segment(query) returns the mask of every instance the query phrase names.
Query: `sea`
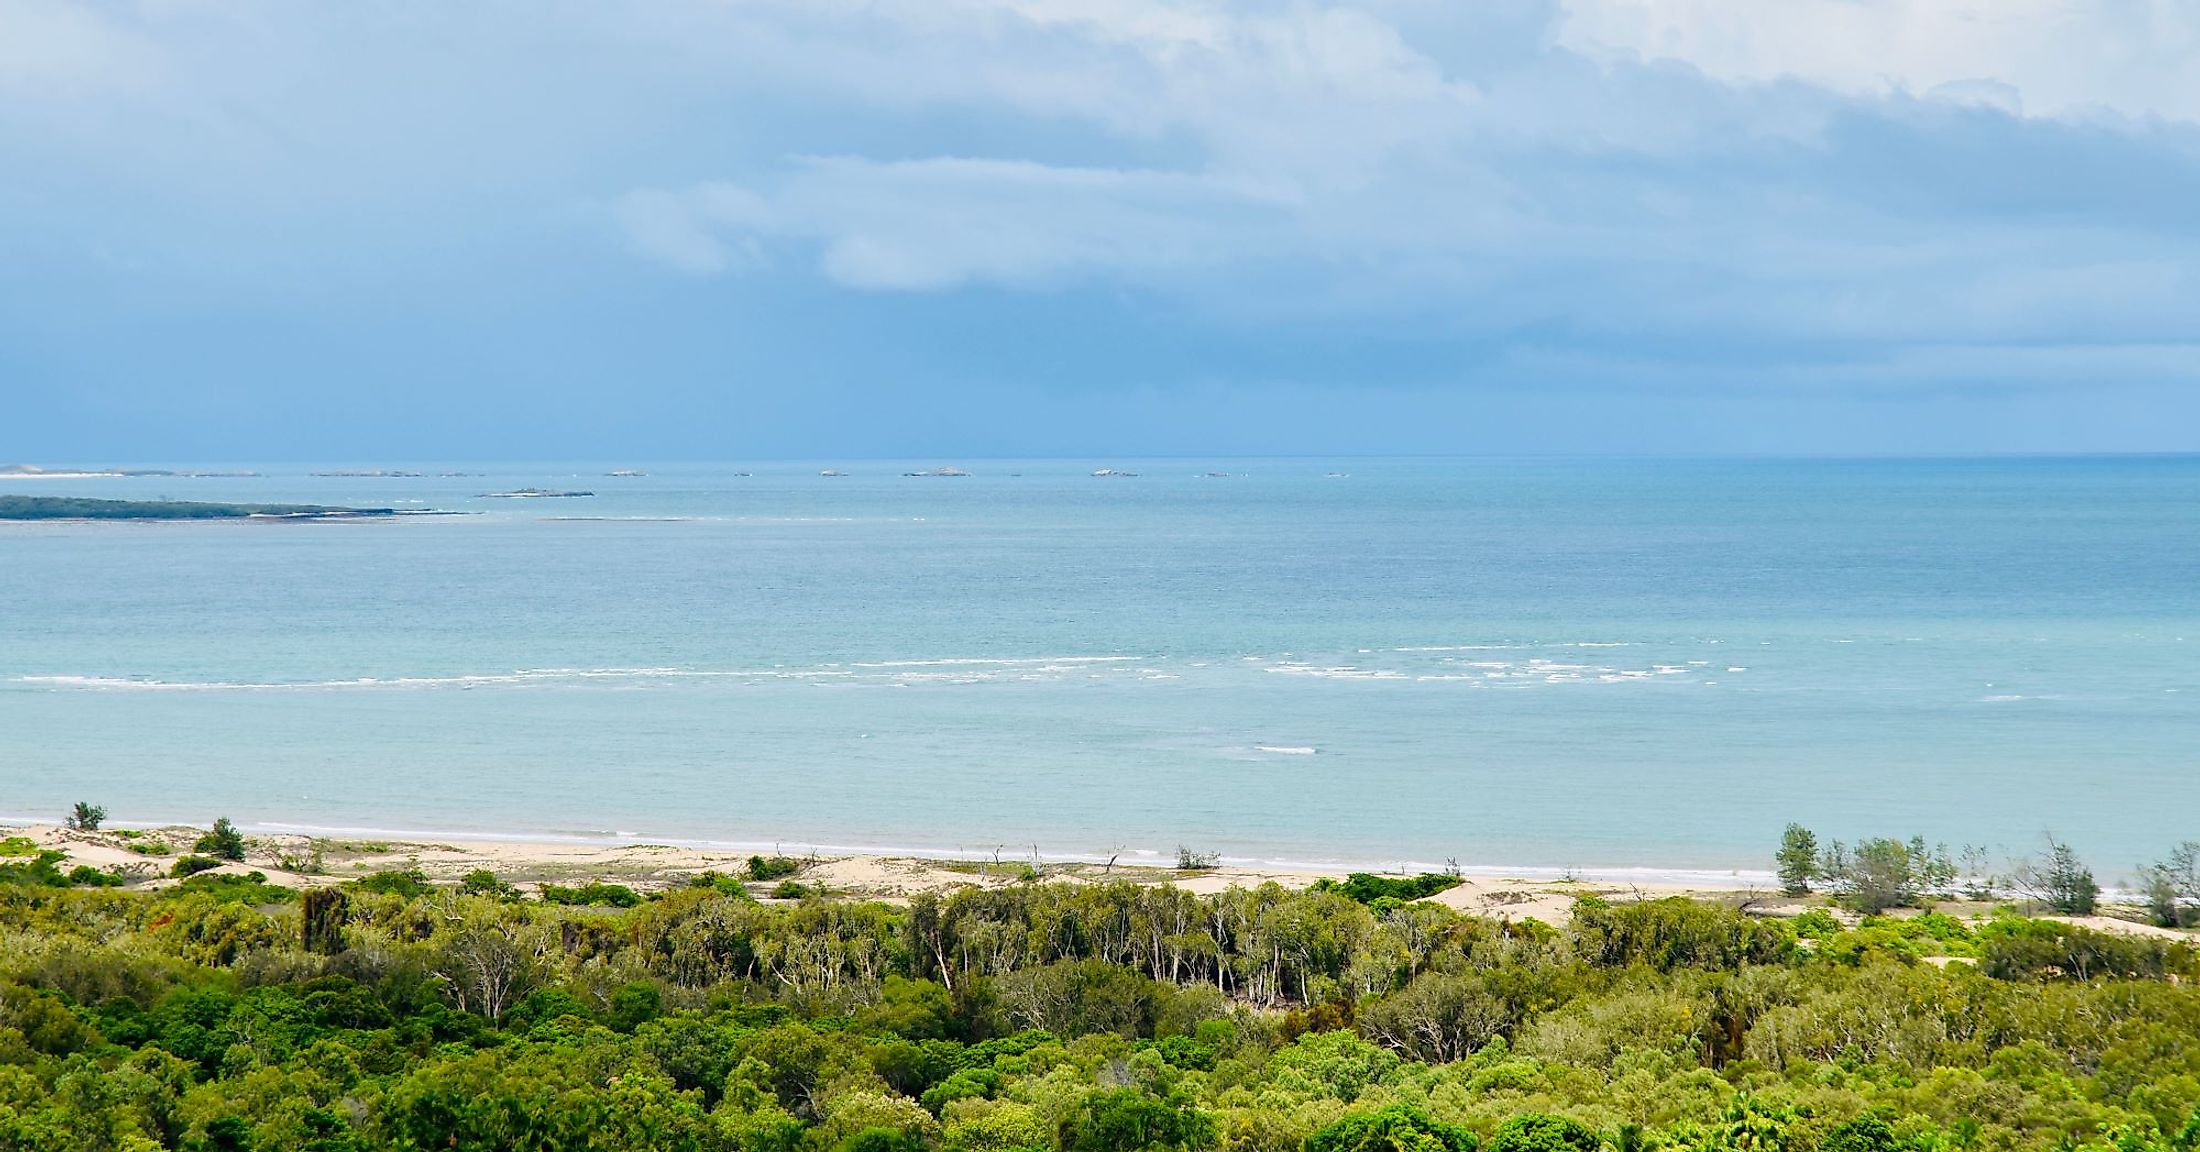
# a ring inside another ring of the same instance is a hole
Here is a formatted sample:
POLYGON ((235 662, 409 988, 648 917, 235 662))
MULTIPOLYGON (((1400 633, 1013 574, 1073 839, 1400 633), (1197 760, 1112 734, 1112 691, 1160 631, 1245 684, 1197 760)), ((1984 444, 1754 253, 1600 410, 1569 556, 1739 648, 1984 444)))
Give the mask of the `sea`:
POLYGON ((1791 820, 1829 840, 1911 835, 2012 860, 2060 837, 2112 881, 2200 832, 2200 457, 1930 460, 1309 459, 508 464, 199 464, 257 475, 0 479, 0 493, 308 503, 456 512, 367 522, 0 523, 0 818, 49 820, 87 799, 121 822, 235 820, 247 830, 683 843, 765 848, 1172 862, 1180 848, 1247 864, 1760 877, 1791 820), (592 495, 511 498, 528 487, 592 495))

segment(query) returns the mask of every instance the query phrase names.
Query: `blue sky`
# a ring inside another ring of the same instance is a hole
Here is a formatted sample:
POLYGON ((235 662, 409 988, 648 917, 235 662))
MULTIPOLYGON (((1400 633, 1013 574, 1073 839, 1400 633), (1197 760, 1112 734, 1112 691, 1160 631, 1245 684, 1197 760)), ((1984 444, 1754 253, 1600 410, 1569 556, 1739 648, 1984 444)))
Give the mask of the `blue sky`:
POLYGON ((1376 0, 1358 4, 1149 0, 660 0, 647 4, 417 0, 351 6, 270 0, 0 1, 0 459, 63 462, 348 459, 1632 452, 1925 453, 2200 450, 2200 6, 2163 0, 1376 0))

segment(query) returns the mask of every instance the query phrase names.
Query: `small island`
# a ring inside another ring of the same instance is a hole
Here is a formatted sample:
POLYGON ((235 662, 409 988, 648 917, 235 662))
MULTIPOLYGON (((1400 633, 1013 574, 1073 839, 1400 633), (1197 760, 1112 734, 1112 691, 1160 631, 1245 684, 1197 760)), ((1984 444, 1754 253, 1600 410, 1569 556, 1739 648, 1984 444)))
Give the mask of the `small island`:
POLYGON ((60 497, 0 495, 0 521, 101 520, 204 520, 239 519, 323 520, 392 517, 400 514, 396 509, 280 504, 243 504, 185 501, 138 501, 60 497))
POLYGON ((554 490, 529 487, 514 490, 481 494, 483 498, 527 499, 540 498, 578 498, 591 497, 595 494, 591 491, 574 491, 554 490))

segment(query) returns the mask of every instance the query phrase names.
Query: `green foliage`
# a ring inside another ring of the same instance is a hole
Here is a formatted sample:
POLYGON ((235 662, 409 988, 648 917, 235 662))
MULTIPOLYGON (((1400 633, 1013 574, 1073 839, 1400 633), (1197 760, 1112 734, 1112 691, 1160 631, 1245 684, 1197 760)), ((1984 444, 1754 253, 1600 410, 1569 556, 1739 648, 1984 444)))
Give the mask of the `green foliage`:
POLYGON ((171 866, 171 877, 188 877, 223 866, 225 861, 214 857, 193 854, 177 858, 171 866))
POLYGON ((712 869, 689 877, 690 888, 705 889, 722 895, 745 899, 751 898, 745 883, 740 877, 724 875, 712 869))
POLYGON ((107 814, 104 807, 79 800, 65 819, 65 827, 73 830, 88 831, 96 831, 102 826, 107 814))
POLYGON ((2142 867, 2139 874, 2141 888, 2154 924, 2166 927, 2188 927, 2200 925, 2200 841, 2186 841, 2177 846, 2164 860, 2142 867))
POLYGON ((66 879, 70 885, 88 887, 120 887, 124 882, 122 875, 99 869, 90 865, 76 865, 66 875, 66 879))
POLYGON ((749 880, 762 882, 776 880, 796 874, 802 867, 802 862, 794 858, 777 855, 771 856, 751 855, 746 864, 749 880))
POLYGON ((1788 957, 1794 949, 1793 928, 1778 921, 1753 919, 1740 912, 1679 898, 1616 904, 1592 897, 1575 902, 1575 932, 1585 959, 1607 968, 1646 965, 1663 971, 1678 968, 1731 969, 1744 964, 1776 963, 1788 957))
POLYGON ((1177 868, 1182 871, 1202 871, 1216 869, 1220 863, 1220 853, 1196 851, 1180 845, 1177 851, 1177 868))
POLYGON ((1832 936, 1843 930, 1840 921, 1831 913, 1821 908, 1812 908, 1793 918, 1792 927, 1799 938, 1817 940, 1832 936))
POLYGON ((344 928, 349 918, 349 898, 341 888, 325 887, 306 891, 302 897, 302 941, 306 951, 322 955, 339 955, 344 949, 344 928))
POLYGON ((1359 903, 1372 905, 1379 900, 1409 902, 1424 899, 1462 884, 1461 877, 1437 873, 1424 873, 1414 877, 1389 877, 1366 873, 1352 873, 1341 883, 1325 878, 1317 882, 1316 888, 1325 891, 1336 891, 1359 903))
POLYGON ((1160 1098, 1142 1089, 1129 1087, 1095 1092, 1085 1097, 1064 1144, 1066 1152, 1149 1152, 1156 1149, 1174 1152, 1212 1147, 1217 1135, 1213 1121, 1184 1098, 1160 1098))
POLYGON ((1984 969, 1996 978, 2016 980, 2064 979, 2086 981, 2103 978, 2157 979, 2173 975, 2188 979, 2199 974, 2191 947, 2181 943, 2112 935, 2073 925, 2008 917, 1992 921, 1980 931, 1984 969))
POLYGON ((227 817, 219 817, 214 823, 211 830, 196 841, 192 851, 226 861, 242 861, 245 855, 246 845, 243 837, 227 817))
POLYGON ((286 903, 296 898, 297 894, 288 888, 267 884, 264 872, 254 871, 241 875, 210 872, 191 876, 173 890, 176 894, 199 894, 207 896, 220 903, 239 903, 255 905, 286 903))
POLYGON ((2027 862, 2018 870, 2018 885, 2054 912, 2065 915, 2090 915, 2095 912, 2100 889, 2091 871, 2082 862, 2071 847, 2050 835, 2047 839, 2047 850, 2039 859, 2027 862))
MULTIPOLYGON (((58 866, 67 858, 63 851, 42 848, 29 838, 16 836, 0 840, 0 885, 14 885, 61 888, 80 883, 74 873, 64 874, 58 866)), ((105 874, 96 874, 101 878, 92 882, 104 883, 105 874)))
POLYGON ((501 880, 492 870, 484 868, 471 871, 460 881, 459 890, 469 895, 475 895, 501 900, 516 900, 522 897, 517 888, 501 880))
POLYGON ((644 901, 636 891, 622 885, 607 883, 594 882, 572 887, 549 884, 540 885, 541 900, 549 904, 576 906, 598 906, 624 908, 635 907, 644 901))
POLYGON ((1811 881, 1817 877, 1819 862, 1817 838, 1813 832, 1799 824, 1791 823, 1784 830, 1780 847, 1776 855, 1777 872, 1785 895, 1796 896, 1808 894, 1811 890, 1811 881))
POLYGON ((1823 854, 1816 873, 1844 907, 1872 915, 1893 908, 1920 906, 1927 898, 1951 889, 1958 871, 1944 848, 1930 849, 1921 836, 1905 842, 1889 838, 1866 839, 1850 847, 1835 840, 1823 854))
POLYGON ((1436 1121, 1411 1105, 1395 1104, 1373 1111, 1350 1114, 1305 1138, 1302 1152, 1476 1152, 1478 1142, 1471 1132, 1461 1127, 1436 1121))
POLYGON ((1600 1141, 1596 1131, 1568 1117, 1531 1113, 1511 1117, 1498 1127, 1487 1146, 1486 1152, 1598 1152, 1600 1141))
MULTIPOLYGON (((1365 906, 1339 892, 1233 888, 1210 896, 1134 883, 1014 885, 913 897, 906 907, 829 898, 763 905, 710 883, 618 908, 507 900, 490 887, 330 886, 295 901, 252 877, 211 874, 159 892, 23 885, 0 887, 0 1150, 290 1148, 317 1152, 587 1148, 600 1152, 1596 1152, 2194 1152, 2200 1141, 2200 977, 2189 947, 2008 916, 1981 926, 1934 914, 1808 925, 1818 948, 1798 951, 1790 925, 1708 903, 1586 901, 1570 927, 1486 922, 1430 903, 1365 906), (1967 950, 1981 961, 1942 969, 1910 960, 1967 950)), ((0 863, 31 864, 42 850, 0 843, 0 863)))
POLYGON ((1841 1124, 1828 1131, 1819 1143, 1819 1152, 1898 1152, 1900 1143, 1893 1129, 1882 1118, 1867 1115, 1841 1124))
POLYGON ((395 869, 376 872, 351 881, 358 890, 412 899, 425 895, 432 889, 426 875, 415 869, 395 869))

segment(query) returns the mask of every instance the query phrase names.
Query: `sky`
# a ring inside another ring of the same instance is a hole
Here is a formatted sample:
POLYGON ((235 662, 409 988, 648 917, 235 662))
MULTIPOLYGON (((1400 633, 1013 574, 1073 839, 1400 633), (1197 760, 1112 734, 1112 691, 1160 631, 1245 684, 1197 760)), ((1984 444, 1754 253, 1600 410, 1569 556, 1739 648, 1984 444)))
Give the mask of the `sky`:
POLYGON ((2200 6, 2183 0, 775 0, 381 0, 0 0, 0 460, 84 464, 200 461, 1616 453, 1938 454, 2200 450, 2200 6))

